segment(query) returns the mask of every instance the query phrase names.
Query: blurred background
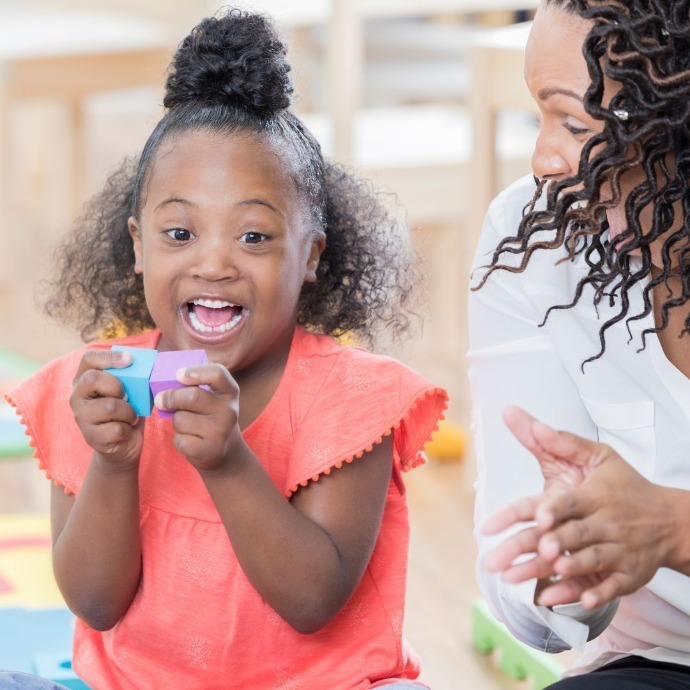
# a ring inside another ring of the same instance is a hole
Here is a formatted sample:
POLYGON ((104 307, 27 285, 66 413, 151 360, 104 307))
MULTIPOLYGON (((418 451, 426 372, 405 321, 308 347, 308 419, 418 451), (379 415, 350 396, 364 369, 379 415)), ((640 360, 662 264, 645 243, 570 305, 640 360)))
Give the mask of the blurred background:
MULTIPOLYGON (((448 426, 427 466, 408 476, 413 523, 407 635, 422 657, 425 681, 437 690, 518 687, 471 648, 470 605, 476 595, 472 522, 474 470, 465 359, 467 344, 465 320, 469 266, 488 201, 501 187, 529 171, 529 159, 536 134, 535 113, 522 79, 522 56, 529 22, 538 0, 258 0, 237 5, 273 15, 288 45, 296 91, 294 107, 322 143, 326 154, 356 167, 405 208, 410 229, 423 257, 428 280, 423 333, 391 352, 451 392, 448 426)), ((221 4, 207 0, 0 0, 0 392, 6 391, 33 367, 79 346, 79 335, 47 320, 36 306, 35 293, 51 264, 52 250, 83 204, 124 156, 137 154, 160 115, 165 70, 176 45, 199 19, 218 10, 221 4)), ((9 441, 11 411, 0 405, 0 513, 46 512, 49 484, 28 457, 9 441)))

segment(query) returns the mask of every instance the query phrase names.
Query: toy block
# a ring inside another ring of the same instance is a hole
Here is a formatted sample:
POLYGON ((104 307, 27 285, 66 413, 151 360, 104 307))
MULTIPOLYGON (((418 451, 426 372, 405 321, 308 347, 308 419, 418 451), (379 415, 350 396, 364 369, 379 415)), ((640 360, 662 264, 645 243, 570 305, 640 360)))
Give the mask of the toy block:
POLYGON ((33 673, 41 677, 52 681, 72 690, 89 690, 89 687, 73 671, 70 657, 58 654, 41 654, 33 657, 33 673))
POLYGON ((4 608, 0 612, 0 669, 16 670, 26 673, 35 673, 33 669, 33 659, 37 654, 58 654, 64 659, 69 659, 71 654, 74 629, 74 615, 65 607, 60 608, 42 609, 4 608))
MULTIPOLYGON (((154 398, 159 392, 184 387, 176 378, 176 372, 181 368, 198 365, 208 364, 208 359, 205 350, 201 349, 193 350, 167 351, 158 353, 150 378, 150 389, 154 398)), ((175 412, 171 411, 158 409, 158 413, 161 418, 172 418, 175 412)))
POLYGON ((112 350, 132 353, 133 361, 127 368, 111 368, 105 369, 108 373, 118 378, 122 383, 130 405, 134 408, 137 415, 143 417, 150 416, 153 407, 151 391, 149 385, 149 380, 158 352, 153 349, 140 348, 114 345, 112 350))
POLYGON ((532 648, 516 639, 505 626, 492 615, 485 600, 480 598, 474 601, 472 607, 472 638, 476 650, 483 655, 498 650, 498 665, 502 672, 512 679, 518 681, 530 678, 533 684, 533 690, 541 690, 559 680, 565 668, 549 654, 532 648))

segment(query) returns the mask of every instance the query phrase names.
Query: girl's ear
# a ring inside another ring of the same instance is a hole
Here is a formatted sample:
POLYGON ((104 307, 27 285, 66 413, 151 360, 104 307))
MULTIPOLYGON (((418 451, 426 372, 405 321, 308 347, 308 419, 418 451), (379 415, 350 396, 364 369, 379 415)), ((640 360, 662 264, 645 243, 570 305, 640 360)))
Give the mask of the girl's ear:
POLYGON ((143 274, 143 265, 141 243, 141 235, 138 223, 134 217, 130 217, 128 220, 128 230, 133 242, 133 246, 135 257, 134 272, 137 274, 143 274))
POLYGON ((321 255, 325 247, 326 242, 325 233, 319 233, 313 240, 311 246, 310 253, 306 264, 306 268, 304 278, 304 282, 316 282, 316 273, 319 263, 321 255))

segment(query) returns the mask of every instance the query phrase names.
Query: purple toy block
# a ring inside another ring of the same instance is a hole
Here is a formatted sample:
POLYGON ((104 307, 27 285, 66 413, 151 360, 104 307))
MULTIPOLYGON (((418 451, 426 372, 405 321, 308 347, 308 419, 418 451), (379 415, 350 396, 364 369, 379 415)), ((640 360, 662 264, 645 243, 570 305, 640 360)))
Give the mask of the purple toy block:
MULTIPOLYGON (((194 350, 168 351, 158 353, 149 381, 151 393, 154 398, 160 392, 185 386, 176 380, 176 372, 181 368, 209 363, 205 350, 201 349, 194 350)), ((160 418, 173 418, 174 411, 162 410, 157 408, 160 418)))

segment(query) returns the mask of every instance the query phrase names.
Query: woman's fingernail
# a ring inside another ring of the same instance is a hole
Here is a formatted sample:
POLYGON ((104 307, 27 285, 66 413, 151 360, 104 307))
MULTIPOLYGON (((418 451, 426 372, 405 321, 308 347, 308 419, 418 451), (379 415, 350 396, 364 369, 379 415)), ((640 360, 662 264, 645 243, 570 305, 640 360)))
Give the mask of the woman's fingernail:
POLYGON ((158 393, 155 397, 154 399, 154 403, 157 408, 162 409, 166 409, 164 401, 164 394, 162 393, 158 393))

